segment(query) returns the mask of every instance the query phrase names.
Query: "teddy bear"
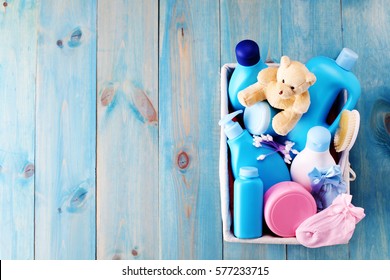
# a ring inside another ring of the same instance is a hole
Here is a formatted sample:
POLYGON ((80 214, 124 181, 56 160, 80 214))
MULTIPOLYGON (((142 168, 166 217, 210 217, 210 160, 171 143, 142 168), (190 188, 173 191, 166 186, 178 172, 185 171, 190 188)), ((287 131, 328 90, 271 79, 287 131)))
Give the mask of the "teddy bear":
POLYGON ((256 83, 239 92, 238 97, 239 101, 244 107, 248 107, 258 102, 265 100, 273 107, 282 110, 274 116, 272 123, 272 127, 277 134, 283 136, 288 134, 294 127, 304 113, 306 113, 310 105, 310 95, 307 89, 317 81, 315 75, 308 70, 305 65, 298 61, 291 60, 288 56, 281 56, 280 67, 269 67, 262 70, 258 74, 256 83))

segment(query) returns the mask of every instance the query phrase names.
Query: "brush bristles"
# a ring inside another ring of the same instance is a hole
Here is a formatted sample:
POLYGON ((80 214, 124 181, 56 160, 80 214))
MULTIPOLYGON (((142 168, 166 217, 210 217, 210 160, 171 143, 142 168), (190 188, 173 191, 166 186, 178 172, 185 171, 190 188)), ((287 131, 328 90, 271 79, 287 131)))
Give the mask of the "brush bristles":
POLYGON ((348 147, 352 140, 356 126, 356 120, 354 115, 351 111, 347 110, 344 110, 341 114, 341 116, 338 130, 337 131, 334 138, 334 144, 336 152, 342 152, 348 147))

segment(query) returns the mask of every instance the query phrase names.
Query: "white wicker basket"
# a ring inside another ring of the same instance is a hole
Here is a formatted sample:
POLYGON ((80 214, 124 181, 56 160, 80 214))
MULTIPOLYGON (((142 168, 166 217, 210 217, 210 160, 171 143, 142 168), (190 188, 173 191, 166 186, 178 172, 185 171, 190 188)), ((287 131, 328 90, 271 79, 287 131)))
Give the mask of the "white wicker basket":
MULTIPOLYGON (((263 235, 262 237, 254 239, 239 239, 234 236, 232 230, 232 217, 229 205, 230 205, 230 187, 233 182, 229 182, 229 173, 230 167, 228 155, 228 150, 227 139, 222 127, 221 126, 220 139, 219 173, 220 180, 221 208, 223 227, 223 236, 225 241, 232 242, 266 244, 299 244, 295 237, 284 238, 271 235, 263 235)), ((223 65, 221 69, 221 118, 229 113, 228 108, 228 83, 231 75, 237 65, 232 63, 223 65)), ((350 167, 349 158, 349 152, 347 148, 341 155, 338 163, 341 167, 344 179, 347 185, 347 192, 350 193, 350 181, 355 180, 355 174, 350 167)))

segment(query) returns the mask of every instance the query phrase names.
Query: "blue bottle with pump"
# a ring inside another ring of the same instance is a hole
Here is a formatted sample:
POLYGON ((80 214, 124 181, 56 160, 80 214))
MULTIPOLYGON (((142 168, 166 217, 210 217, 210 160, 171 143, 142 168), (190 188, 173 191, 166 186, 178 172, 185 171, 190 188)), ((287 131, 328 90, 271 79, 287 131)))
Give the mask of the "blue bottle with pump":
POLYGON ((257 75, 262 69, 267 68, 267 65, 260 60, 260 55, 259 48, 256 42, 249 40, 243 40, 238 43, 235 48, 236 58, 238 63, 230 79, 228 88, 228 92, 230 103, 234 111, 245 108, 241 105, 238 99, 238 93, 242 90, 251 85, 257 82, 257 75))
POLYGON ((219 125, 224 126, 224 132, 228 138, 227 142, 229 146, 231 154, 231 166, 234 178, 238 178, 240 168, 246 166, 252 166, 257 168, 264 185, 264 193, 272 186, 277 183, 284 181, 290 181, 291 177, 288 169, 281 155, 270 148, 262 146, 257 148, 253 144, 253 138, 248 131, 243 129, 238 122, 234 122, 232 119, 242 112, 242 110, 238 110, 238 111, 228 114, 220 120, 219 125), (260 160, 256 159, 261 155, 267 155, 266 159, 260 160))
POLYGON ((343 48, 336 60, 322 56, 314 57, 307 62, 306 66, 310 72, 314 73, 317 79, 316 83, 309 88, 311 104, 308 111, 304 114, 294 128, 288 133, 287 138, 295 143, 295 147, 299 152, 305 147, 306 141, 306 136, 310 128, 317 126, 322 126, 328 128, 332 135, 334 135, 338 127, 341 115, 341 111, 345 109, 352 110, 356 105, 361 93, 361 88, 360 83, 356 76, 350 71, 354 65, 358 58, 358 54, 347 48, 343 48), (326 121, 329 112, 333 104, 337 97, 343 90, 347 90, 347 100, 337 117, 330 126, 326 121))
POLYGON ((249 238, 257 238, 262 236, 263 205, 263 181, 259 178, 258 169, 255 167, 247 166, 249 167, 240 167, 239 176, 234 183, 234 215, 233 213, 234 228, 233 232, 236 237, 244 239, 249 238))

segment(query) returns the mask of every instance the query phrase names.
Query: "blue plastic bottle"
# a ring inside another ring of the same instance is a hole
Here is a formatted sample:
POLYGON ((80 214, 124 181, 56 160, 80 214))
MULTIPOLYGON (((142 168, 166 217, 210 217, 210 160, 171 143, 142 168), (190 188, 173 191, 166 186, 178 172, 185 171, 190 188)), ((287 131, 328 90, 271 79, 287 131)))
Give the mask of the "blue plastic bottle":
POLYGON ((309 88, 311 104, 308 111, 301 118, 292 131, 288 133, 287 138, 296 143, 294 148, 300 151, 305 147, 307 131, 314 126, 322 126, 328 128, 333 137, 337 129, 341 115, 341 111, 345 109, 352 110, 356 105, 361 93, 360 82, 350 70, 354 65, 358 57, 356 53, 345 47, 340 53, 336 60, 323 56, 315 57, 309 60, 306 65, 310 72, 314 73, 317 79, 315 84, 309 88), (330 126, 325 122, 331 108, 339 93, 344 90, 347 90, 347 101, 336 118, 330 126))
POLYGON ((263 205, 263 183, 259 176, 257 167, 240 167, 239 176, 234 183, 234 213, 233 217, 234 225, 234 235, 238 238, 257 238, 262 236, 263 205))
POLYGON ((305 148, 296 156, 292 162, 290 170, 291 174, 292 180, 302 185, 306 189, 310 192, 312 191, 311 185, 310 178, 308 174, 315 168, 321 171, 326 171, 333 166, 337 164, 336 163, 329 151, 331 136, 329 130, 324 127, 320 126, 316 126, 311 128, 308 132, 307 136, 307 140, 305 148))
POLYGON ((245 108, 239 102, 238 97, 238 93, 242 90, 251 85, 257 82, 257 76, 259 72, 268 66, 260 60, 260 55, 259 48, 256 42, 249 40, 243 40, 238 43, 235 50, 238 63, 230 79, 228 89, 229 99, 234 111, 245 108))
POLYGON ((224 125, 224 132, 228 138, 227 142, 229 146, 231 154, 231 166, 234 178, 238 178, 240 168, 246 166, 252 166, 257 168, 260 174, 260 177, 264 185, 264 193, 272 186, 277 183, 284 181, 290 181, 291 179, 288 169, 281 155, 275 152, 271 149, 263 146, 258 148, 253 145, 253 139, 247 130, 242 129, 239 123, 232 121, 233 118, 243 112, 240 110, 227 115, 219 121, 219 125, 224 125), (269 155, 263 160, 257 160, 258 156, 263 155, 269 155))

